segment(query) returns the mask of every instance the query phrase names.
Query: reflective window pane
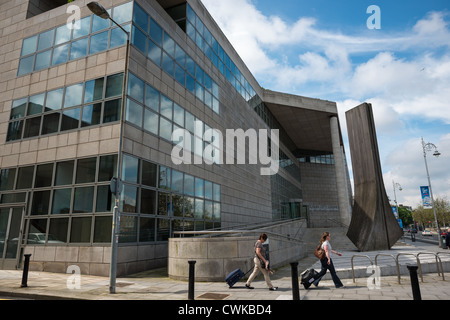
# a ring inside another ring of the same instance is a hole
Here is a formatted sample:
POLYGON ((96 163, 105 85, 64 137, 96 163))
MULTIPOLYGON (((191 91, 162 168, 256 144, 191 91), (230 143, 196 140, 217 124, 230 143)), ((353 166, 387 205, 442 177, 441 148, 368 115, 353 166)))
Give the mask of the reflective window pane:
POLYGON ((109 243, 111 242, 112 232, 112 218, 108 216, 106 217, 95 217, 94 232, 94 240, 93 238, 94 243, 109 243))
POLYGON ((80 188, 75 188, 74 195, 73 209, 73 213, 89 213, 93 212, 94 187, 84 187, 80 188))
POLYGON ((150 19, 150 36, 160 47, 162 44, 162 28, 152 19, 150 19))
POLYGON ((172 188, 171 186, 172 191, 179 193, 183 193, 183 173, 176 170, 172 170, 172 188))
POLYGON ((196 198, 195 201, 194 217, 197 219, 204 219, 204 201, 205 200, 196 198))
POLYGON ((42 113, 43 109, 44 101, 45 97, 45 93, 43 93, 41 94, 35 95, 30 97, 29 100, 27 112, 27 115, 32 115, 40 113, 42 113))
POLYGON ((155 240, 155 218, 151 218, 141 217, 140 219, 139 240, 141 242, 150 242, 155 240))
POLYGON ((135 2, 129 2, 122 5, 113 8, 112 16, 115 21, 119 24, 121 24, 132 20, 133 3, 135 2))
POLYGON ((131 73, 129 73, 128 80, 128 95, 132 97, 136 100, 142 103, 144 102, 144 82, 140 79, 131 73))
MULTIPOLYGON (((109 28, 110 24, 111 23, 109 19, 104 19, 96 15, 93 15, 92 28, 92 29, 91 33, 95 33, 95 32, 109 28)), ((110 14, 111 9, 107 10, 110 14)))
POLYGON ((60 189, 54 190, 53 196, 53 200, 51 214, 66 214, 70 213, 71 197, 72 193, 72 189, 70 188, 68 189, 60 189))
POLYGON ((27 55, 35 52, 36 51, 37 43, 37 35, 34 35, 34 36, 24 39, 22 45, 21 56, 27 55))
POLYGON ((98 177, 98 181, 110 181, 117 174, 116 169, 117 171, 117 155, 109 155, 107 156, 102 156, 100 157, 100 161, 98 177))
POLYGON ((71 31, 71 29, 66 26, 68 25, 64 25, 62 26, 57 28, 56 31, 55 36, 55 40, 54 44, 57 45, 70 41, 71 31))
POLYGON ((45 238, 47 230, 46 231, 47 225, 47 219, 33 219, 29 220, 29 227, 27 237, 27 244, 40 245, 45 244, 45 238))
POLYGON ((136 183, 138 182, 139 170, 139 159, 125 154, 123 155, 122 174, 122 179, 129 182, 136 183))
POLYGON ((157 241, 167 241, 170 235, 170 230, 171 220, 167 219, 158 219, 157 222, 157 241))
POLYGON ((104 78, 99 78, 97 79, 88 81, 85 83, 84 98, 84 102, 87 103, 98 100, 102 99, 103 96, 104 78))
POLYGON ((172 129, 172 122, 169 121, 161 117, 160 120, 160 129, 159 133, 160 137, 165 139, 169 141, 171 141, 172 129))
POLYGON ((8 128, 6 141, 8 141, 17 140, 22 138, 23 126, 23 120, 18 121, 12 122, 8 124, 8 128))
POLYGON ((172 207, 170 193, 159 192, 158 195, 158 205, 157 214, 160 215, 171 215, 172 210, 173 208, 172 207))
POLYGON ((23 137, 25 138, 34 137, 39 135, 41 121, 41 117, 40 116, 38 117, 30 118, 26 119, 25 124, 24 134, 23 137))
POLYGON ((204 197, 204 180, 199 178, 195 178, 195 196, 198 197, 204 197))
POLYGON ((70 238, 70 242, 73 243, 89 243, 90 241, 92 218, 90 217, 75 217, 77 218, 72 218, 71 225, 70 238))
MULTIPOLYGON (((135 213, 137 212, 137 187, 132 186, 124 184, 122 188, 120 205, 120 209, 122 212, 135 213)), ((122 226, 122 219, 121 221, 121 228, 122 226)))
POLYGON ((122 95, 123 77, 123 73, 119 73, 121 74, 112 75, 107 77, 106 92, 105 98, 106 97, 107 98, 116 96, 120 96, 122 95))
POLYGON ((142 127, 143 117, 143 107, 139 104, 135 102, 132 100, 128 99, 127 101, 127 105, 125 119, 129 122, 134 124, 140 127, 142 127))
POLYGON ((124 243, 137 242, 137 217, 131 216, 121 216, 119 235, 119 243, 124 243))
POLYGON ((95 35, 91 36, 89 54, 95 54, 95 53, 107 50, 108 45, 108 41, 109 31, 105 31, 95 35))
POLYGON ((178 105, 179 104, 174 103, 174 122, 182 127, 184 127, 184 109, 178 105))
POLYGON ((146 214, 156 214, 156 191, 152 190, 144 189, 142 187, 141 192, 141 205, 140 212, 146 214))
POLYGON ((35 65, 34 70, 40 70, 46 68, 48 68, 50 64, 51 50, 48 50, 37 54, 36 57, 35 65))
POLYGON ((80 108, 72 108, 74 109, 65 110, 62 115, 61 127, 61 131, 70 130, 78 128, 79 124, 80 114, 80 108))
POLYGON ((69 218, 59 218, 57 219, 50 219, 49 231, 48 238, 48 243, 66 243, 67 241, 67 237, 69 218))
POLYGON ((97 158, 88 158, 86 159, 79 159, 77 165, 76 182, 77 184, 82 183, 86 183, 93 182, 95 181, 96 165, 97 158))
POLYGON ((83 127, 100 124, 101 116, 101 110, 102 104, 100 103, 99 103, 91 105, 87 105, 83 107, 82 117, 82 121, 81 126, 83 127))
POLYGON ((160 92, 155 89, 147 84, 146 83, 145 98, 145 104, 148 108, 149 107, 157 112, 159 112, 160 97, 160 92))
POLYGON ((148 186, 152 186, 152 187, 156 186, 157 174, 157 165, 143 160, 142 163, 142 179, 141 183, 148 186))
POLYGON ((0 191, 12 190, 14 186, 14 184, 16 171, 15 167, 11 169, 4 169, 0 170, 0 191))
POLYGON ((184 192, 185 194, 193 196, 194 194, 194 177, 190 175, 186 174, 184 176, 184 192))
POLYGON ((137 28, 133 25, 132 32, 131 43, 144 54, 146 54, 147 41, 147 37, 141 30, 137 28))
POLYGON ((34 166, 29 166, 25 167, 21 167, 18 169, 18 173, 16 189, 27 189, 32 187, 32 183, 34 174, 34 166))
POLYGON ((18 70, 18 76, 19 76, 30 73, 34 70, 33 69, 34 55, 28 57, 20 59, 18 70))
POLYGON ((48 187, 52 185, 53 169, 53 163, 49 164, 45 164, 37 166, 35 182, 35 188, 46 187, 48 187))
POLYGON ((116 99, 118 100, 107 101, 104 103, 103 122, 104 123, 112 122, 116 121, 120 119, 120 113, 122 100, 120 99, 116 99))
POLYGON ((91 16, 87 16, 89 17, 86 17, 76 21, 74 22, 77 24, 73 29, 73 39, 76 39, 84 36, 89 34, 91 21, 91 16))
POLYGON ((71 48, 70 53, 69 60, 72 60, 86 56, 87 52, 88 42, 88 38, 84 38, 79 40, 78 40, 71 43, 71 48))
POLYGON ((73 176, 74 162, 72 159, 71 161, 59 162, 56 164, 55 185, 56 186, 64 185, 68 185, 72 184, 73 176))
POLYGON ((170 120, 172 120, 173 106, 173 101, 163 95, 161 95, 161 109, 160 114, 169 119, 170 120))
POLYGON ((156 113, 146 108, 144 111, 144 125, 143 129, 152 133, 156 135, 158 135, 159 130, 158 129, 159 119, 159 115, 156 113))
MULTIPOLYGON (((127 36, 125 32, 119 28, 115 28, 111 30, 110 43, 109 47, 110 49, 123 45, 125 45, 127 40, 127 36)), ((129 27, 126 29, 129 29, 130 25, 128 25, 124 27, 129 27)))
POLYGON ((161 55, 162 51, 160 47, 156 44, 153 41, 149 40, 148 56, 148 58, 152 60, 153 62, 159 66, 161 66, 161 55))
POLYGON ((67 108, 73 106, 80 105, 82 102, 83 87, 83 83, 78 83, 80 84, 77 84, 66 87, 65 92, 64 104, 64 108, 67 108))
POLYGON ((109 185, 101 185, 103 186, 98 186, 97 191, 96 208, 96 212, 111 212, 113 207, 114 207, 114 200, 115 198, 113 194, 111 193, 109 185))
POLYGON ((38 44, 38 51, 51 47, 53 43, 54 29, 47 31, 40 34, 39 33, 38 44))
POLYGON ((14 100, 12 104, 12 107, 10 116, 10 120, 15 119, 21 118, 25 116, 26 109, 27 103, 27 98, 21 98, 23 99, 14 100))
POLYGON ((160 188, 169 190, 170 189, 171 173, 171 169, 163 166, 160 166, 159 172, 159 176, 158 185, 160 188))
POLYGON ((42 135, 49 134, 53 133, 58 131, 59 127, 59 124, 60 114, 58 111, 57 113, 53 113, 44 115, 44 119, 43 120, 41 133, 42 135))
POLYGON ((175 43, 171 37, 165 32, 164 33, 164 37, 163 48, 171 57, 175 57, 175 43))
POLYGON ((31 215, 47 215, 49 211, 50 191, 51 190, 48 190, 44 191, 35 191, 33 194, 33 198, 31 210, 31 215))
POLYGON ((143 31, 148 33, 148 15, 140 6, 135 3, 133 13, 133 22, 140 27, 143 31))
POLYGON ((47 94, 45 106, 45 111, 56 110, 61 109, 62 104, 63 92, 63 88, 62 88, 47 92, 47 94))

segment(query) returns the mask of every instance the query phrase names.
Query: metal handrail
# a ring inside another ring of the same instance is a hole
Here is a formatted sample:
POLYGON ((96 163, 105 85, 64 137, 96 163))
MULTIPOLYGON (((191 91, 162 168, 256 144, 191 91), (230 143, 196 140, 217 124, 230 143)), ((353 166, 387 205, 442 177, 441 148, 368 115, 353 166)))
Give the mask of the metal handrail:
POLYGON ((354 266, 353 261, 355 257, 361 257, 369 259, 370 263, 371 262, 372 267, 373 265, 373 263, 370 257, 366 255, 353 255, 351 259, 352 271, 352 276, 354 284, 355 282, 354 266))
POLYGON ((401 280, 399 266, 398 260, 399 256, 404 255, 413 255, 416 259, 419 272, 422 281, 423 283, 423 278, 421 266, 420 261, 417 255, 412 253, 398 253, 396 259, 396 264, 398 276, 398 282, 400 285, 401 280))
POLYGON ((243 234, 266 233, 267 235, 271 235, 281 239, 285 241, 301 243, 305 242, 303 240, 285 236, 285 235, 280 234, 261 229, 259 230, 233 230, 213 231, 209 230, 197 231, 173 231, 174 235, 178 234, 181 237, 182 234, 193 235, 197 234, 210 235, 208 236, 223 234, 243 234))
POLYGON ((444 276, 442 262, 440 258, 437 254, 430 252, 420 252, 416 255, 418 256, 422 254, 431 254, 435 256, 437 270, 438 276, 441 274, 439 267, 439 264, 442 272, 443 281, 444 280, 445 282, 445 278, 444 276), (438 265, 438 261, 439 259, 439 263, 438 265))
MULTIPOLYGON (((380 256, 385 256, 392 257, 396 263, 397 264, 396 258, 392 255, 388 254, 383 254, 381 253, 376 255, 374 261, 375 259, 375 266, 378 266, 377 262, 377 258, 380 256)), ((397 268, 397 274, 398 278, 400 276, 399 272, 399 268, 397 268)))

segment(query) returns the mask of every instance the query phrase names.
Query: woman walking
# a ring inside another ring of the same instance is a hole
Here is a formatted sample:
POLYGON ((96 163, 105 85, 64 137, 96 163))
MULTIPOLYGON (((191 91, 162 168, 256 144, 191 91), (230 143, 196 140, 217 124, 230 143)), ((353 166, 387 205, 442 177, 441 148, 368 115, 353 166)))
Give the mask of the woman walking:
POLYGON ((267 285, 271 291, 276 291, 279 287, 274 287, 271 282, 269 275, 269 262, 266 258, 265 248, 264 250, 263 244, 267 239, 267 235, 263 232, 258 239, 255 244, 255 252, 254 263, 255 265, 254 270, 248 279, 246 283, 246 288, 251 289, 255 289, 251 285, 251 283, 255 277, 259 274, 260 270, 263 274, 267 285))
POLYGON ((325 252, 325 257, 320 260, 321 264, 321 270, 319 274, 315 278, 314 284, 316 287, 319 283, 322 277, 326 274, 327 270, 329 270, 336 288, 342 288, 343 285, 336 273, 331 257, 331 253, 341 256, 341 253, 333 250, 329 241, 330 241, 331 236, 329 232, 324 232, 321 238, 321 247, 325 252))

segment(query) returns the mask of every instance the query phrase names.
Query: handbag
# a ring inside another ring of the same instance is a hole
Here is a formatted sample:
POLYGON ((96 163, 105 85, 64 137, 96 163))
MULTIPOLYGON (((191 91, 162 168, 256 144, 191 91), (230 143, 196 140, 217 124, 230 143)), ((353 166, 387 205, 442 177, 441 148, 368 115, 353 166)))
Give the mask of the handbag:
POLYGON ((320 260, 324 259, 325 255, 325 250, 321 248, 321 245, 319 245, 314 252, 314 255, 320 260))

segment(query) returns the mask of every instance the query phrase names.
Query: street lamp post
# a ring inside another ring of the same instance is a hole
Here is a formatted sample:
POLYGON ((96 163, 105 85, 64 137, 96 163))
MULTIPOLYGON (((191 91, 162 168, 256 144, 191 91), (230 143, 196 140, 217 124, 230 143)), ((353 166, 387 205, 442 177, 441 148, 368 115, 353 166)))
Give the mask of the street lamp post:
POLYGON ((433 149, 435 150, 433 154, 433 156, 439 157, 440 153, 437 149, 437 147, 432 143, 425 143, 422 136, 421 142, 422 142, 423 153, 425 164, 427 175, 428 181, 428 185, 430 193, 431 200, 434 217, 437 228, 439 247, 442 247, 442 240, 440 234, 440 229, 438 223, 435 207, 432 190, 431 185, 430 177, 427 162, 426 153, 432 151, 433 149))
POLYGON ((123 80, 122 97, 120 117, 120 130, 118 154, 117 179, 114 187, 115 199, 115 206, 113 211, 112 232, 111 252, 110 271, 110 285, 109 289, 111 294, 115 293, 116 287, 117 261, 117 252, 120 221, 120 192, 122 185, 122 159, 123 137, 123 128, 125 104, 127 79, 127 73, 129 53, 130 35, 122 26, 112 19, 106 9, 97 2, 91 2, 86 5, 93 13, 101 18, 110 20, 122 30, 127 36, 125 62, 123 80))

